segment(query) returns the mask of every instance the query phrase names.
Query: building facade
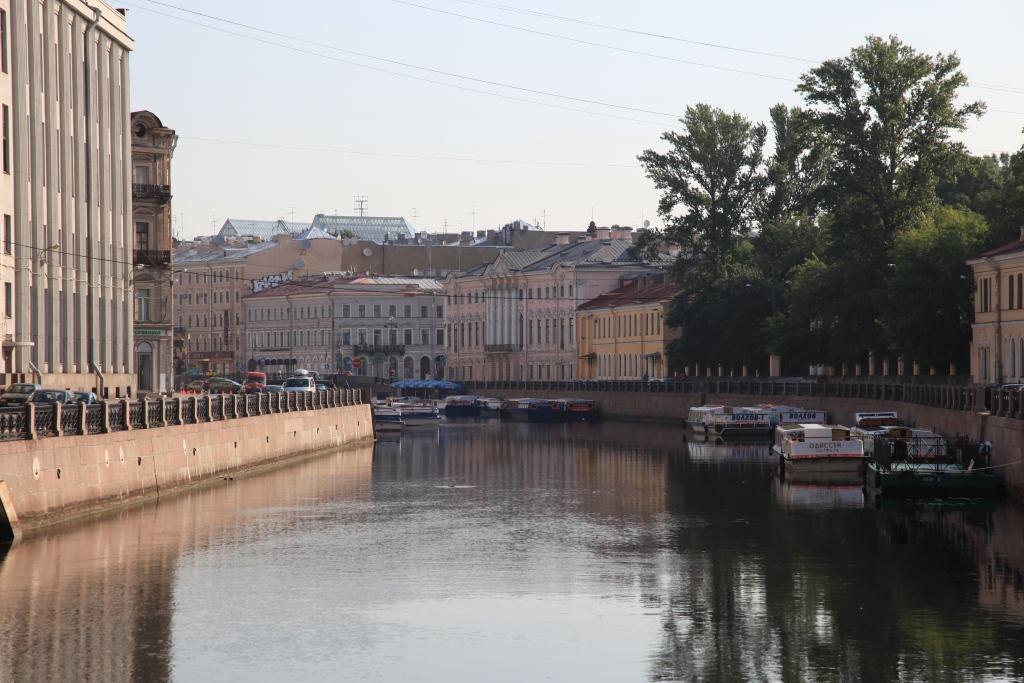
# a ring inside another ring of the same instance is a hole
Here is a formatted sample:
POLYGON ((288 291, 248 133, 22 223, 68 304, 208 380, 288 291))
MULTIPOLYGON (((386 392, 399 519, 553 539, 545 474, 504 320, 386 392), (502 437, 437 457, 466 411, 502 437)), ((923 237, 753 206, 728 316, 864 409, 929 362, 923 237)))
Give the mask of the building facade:
POLYGON ((447 321, 447 378, 461 380, 565 380, 578 378, 576 312, 579 305, 619 286, 623 275, 653 271, 634 249, 629 228, 597 228, 593 233, 580 236, 574 241, 565 233, 557 234, 550 245, 541 249, 505 252, 490 263, 462 274, 449 276, 446 282, 447 321))
POLYGON ((582 304, 577 310, 578 350, 577 366, 580 379, 629 379, 662 378, 668 376, 667 356, 668 345, 681 336, 680 329, 665 326, 668 305, 678 293, 678 288, 662 273, 627 276, 619 287, 582 304))
POLYGON ((1024 382, 1024 229, 1019 239, 987 251, 967 263, 972 267, 974 280, 974 320, 972 326, 971 359, 971 374, 974 382, 980 384, 996 384, 1024 382))
POLYGON ((434 377, 443 373, 444 355, 444 300, 442 284, 430 278, 322 276, 304 278, 262 290, 244 298, 247 369, 267 372, 270 376, 283 377, 302 367, 326 374, 347 373, 384 380, 434 377))
POLYGON ((158 117, 149 111, 132 112, 132 181, 134 236, 134 345, 137 391, 141 394, 173 390, 173 348, 174 306, 172 255, 171 162, 178 139, 175 131, 164 126, 158 117))
POLYGON ((48 386, 96 390, 111 397, 130 393, 134 388, 133 333, 131 147, 129 100, 129 55, 134 44, 126 32, 125 16, 102 0, 89 4, 76 0, 11 0, 0 5, 3 54, 0 58, 0 111, 3 149, 0 200, 4 226, 4 260, 0 263, 5 289, 4 369, 8 379, 35 379, 48 386), (9 268, 13 259, 13 284, 9 268))
POLYGON ((491 261, 502 250, 492 247, 464 246, 439 246, 428 244, 380 244, 356 239, 338 240, 313 227, 300 236, 277 235, 268 241, 231 241, 224 239, 183 245, 174 251, 176 339, 180 349, 175 375, 191 371, 203 374, 235 375, 246 370, 250 357, 245 348, 245 314, 242 297, 284 283, 325 273, 371 276, 377 274, 417 278, 433 273, 446 274, 491 261))

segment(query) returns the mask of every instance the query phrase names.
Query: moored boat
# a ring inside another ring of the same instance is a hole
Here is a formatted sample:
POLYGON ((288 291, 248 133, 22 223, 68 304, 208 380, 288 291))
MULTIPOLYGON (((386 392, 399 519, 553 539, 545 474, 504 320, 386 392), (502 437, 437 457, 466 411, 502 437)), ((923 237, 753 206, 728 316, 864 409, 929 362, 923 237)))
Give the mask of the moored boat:
POLYGON ((439 424, 440 418, 438 410, 434 407, 430 405, 420 404, 395 404, 400 413, 403 424, 408 427, 425 426, 435 426, 439 424))
POLYGON ((544 399, 521 398, 505 400, 502 405, 502 418, 514 421, 525 422, 553 422, 558 421, 558 415, 553 401, 544 399))
POLYGON ((776 426, 773 451, 781 457, 783 470, 787 479, 839 483, 859 481, 862 477, 864 460, 863 443, 858 439, 852 437, 849 428, 836 425, 799 424, 776 426))
POLYGON ((988 471, 976 471, 957 463, 947 462, 894 462, 886 463, 873 461, 868 463, 865 480, 866 487, 877 494, 901 496, 975 496, 992 495, 998 491, 1000 486, 998 479, 988 471))
POLYGON ((451 396, 446 400, 444 408, 444 413, 446 417, 479 417, 481 410, 477 396, 451 396))
POLYGON ((554 408, 557 415, 562 422, 583 422, 596 421, 599 417, 598 405, 595 401, 587 399, 577 399, 556 399, 554 402, 554 408))
POLYGON ((720 412, 709 412, 705 418, 705 431, 709 437, 743 437, 770 436, 772 432, 772 425, 768 414, 755 408, 725 408, 720 412))
POLYGON ((711 414, 722 413, 726 408, 721 405, 705 405, 703 406, 697 406, 689 408, 688 416, 686 421, 688 426, 698 433, 706 433, 706 422, 707 416, 711 414))
POLYGON ((386 406, 373 406, 373 422, 375 430, 379 432, 384 431, 400 431, 404 425, 400 409, 386 406))
POLYGON ((821 424, 826 423, 828 418, 825 411, 784 405, 763 404, 756 407, 767 414, 773 428, 781 424, 821 424))

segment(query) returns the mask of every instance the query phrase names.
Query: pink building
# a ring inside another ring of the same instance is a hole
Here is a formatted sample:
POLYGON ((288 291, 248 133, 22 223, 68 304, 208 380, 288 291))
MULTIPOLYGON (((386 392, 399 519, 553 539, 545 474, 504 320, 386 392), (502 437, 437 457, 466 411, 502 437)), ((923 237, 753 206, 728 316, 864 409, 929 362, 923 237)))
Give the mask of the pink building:
POLYGON ((597 228, 573 241, 567 233, 557 234, 550 245, 540 249, 504 252, 492 262, 457 275, 451 275, 446 279, 447 378, 465 381, 508 380, 564 380, 577 378, 576 310, 579 305, 619 286, 623 274, 653 270, 641 258, 632 244, 631 228, 597 228))

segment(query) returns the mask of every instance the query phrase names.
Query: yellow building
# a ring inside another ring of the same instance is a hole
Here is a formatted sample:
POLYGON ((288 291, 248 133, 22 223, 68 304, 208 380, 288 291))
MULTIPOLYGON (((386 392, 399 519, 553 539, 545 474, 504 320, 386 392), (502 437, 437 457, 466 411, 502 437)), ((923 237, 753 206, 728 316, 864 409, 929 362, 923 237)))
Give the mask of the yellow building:
POLYGON ((971 361, 971 372, 974 382, 984 384, 1024 381, 1024 229, 1016 241, 994 248, 969 261, 974 273, 975 290, 974 299, 974 322, 972 326, 971 361))
POLYGON ((580 379, 626 379, 661 378, 667 376, 667 344, 681 336, 679 328, 669 328, 664 323, 668 305, 678 292, 678 288, 667 280, 667 275, 659 274, 639 274, 623 280, 620 287, 581 305, 577 308, 578 352, 578 375, 580 379))

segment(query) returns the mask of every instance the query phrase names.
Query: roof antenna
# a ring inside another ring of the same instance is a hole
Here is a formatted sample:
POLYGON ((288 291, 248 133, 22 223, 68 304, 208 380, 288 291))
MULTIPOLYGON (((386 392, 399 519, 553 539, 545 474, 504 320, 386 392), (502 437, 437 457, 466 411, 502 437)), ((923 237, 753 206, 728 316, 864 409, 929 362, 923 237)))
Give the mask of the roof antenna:
POLYGON ((354 214, 361 217, 367 216, 366 215, 368 201, 367 196, 357 195, 353 197, 354 205, 354 214))

